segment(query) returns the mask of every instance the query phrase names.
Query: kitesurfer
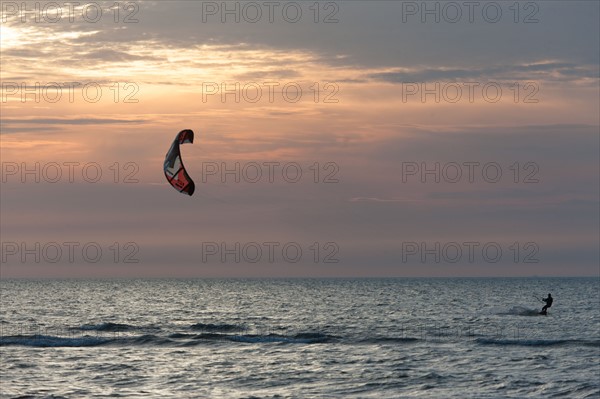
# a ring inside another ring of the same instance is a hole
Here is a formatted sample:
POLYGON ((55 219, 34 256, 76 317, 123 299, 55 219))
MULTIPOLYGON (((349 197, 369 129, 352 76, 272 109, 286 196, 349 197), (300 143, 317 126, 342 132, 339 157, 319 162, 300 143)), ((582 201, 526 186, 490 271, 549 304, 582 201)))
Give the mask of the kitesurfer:
POLYGON ((541 313, 541 314, 545 314, 547 313, 547 309, 552 306, 553 300, 553 299, 550 293, 549 293, 547 298, 541 300, 544 302, 545 302, 545 306, 542 308, 541 313))

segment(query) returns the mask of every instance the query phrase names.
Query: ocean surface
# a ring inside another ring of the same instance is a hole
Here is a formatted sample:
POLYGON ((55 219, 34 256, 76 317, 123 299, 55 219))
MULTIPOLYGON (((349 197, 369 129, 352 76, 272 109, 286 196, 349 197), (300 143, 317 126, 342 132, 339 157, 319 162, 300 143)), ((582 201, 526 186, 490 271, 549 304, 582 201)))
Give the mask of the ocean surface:
POLYGON ((543 278, 474 279, 333 279, 221 280, 1 280, 0 349, 1 353, 0 398, 411 398, 600 398, 600 280, 596 278, 543 278), (555 302, 546 317, 536 314, 543 305, 538 298, 551 292, 555 302))

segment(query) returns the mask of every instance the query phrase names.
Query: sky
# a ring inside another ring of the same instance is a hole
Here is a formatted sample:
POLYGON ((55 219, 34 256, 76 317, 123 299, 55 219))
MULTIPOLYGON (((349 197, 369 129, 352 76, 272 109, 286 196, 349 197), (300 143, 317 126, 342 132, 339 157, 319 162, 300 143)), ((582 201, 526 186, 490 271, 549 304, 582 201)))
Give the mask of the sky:
POLYGON ((474 2, 350 1, 131 1, 1 2, 0 59, 1 254, 0 277, 399 277, 462 276, 599 276, 600 68, 600 3, 593 1, 474 2), (181 146, 183 163, 197 186, 192 198, 174 191, 163 176, 164 157, 179 130, 193 129, 195 142, 181 146))

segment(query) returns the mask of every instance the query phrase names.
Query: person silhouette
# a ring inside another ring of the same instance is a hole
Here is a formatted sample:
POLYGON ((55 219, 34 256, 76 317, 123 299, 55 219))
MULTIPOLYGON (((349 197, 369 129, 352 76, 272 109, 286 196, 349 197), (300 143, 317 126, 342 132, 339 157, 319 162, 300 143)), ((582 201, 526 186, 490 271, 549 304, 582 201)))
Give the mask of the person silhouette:
POLYGON ((547 313, 547 309, 551 307, 553 302, 553 299, 550 293, 549 293, 547 298, 541 300, 546 303, 545 304, 541 311, 541 314, 545 314, 547 313))

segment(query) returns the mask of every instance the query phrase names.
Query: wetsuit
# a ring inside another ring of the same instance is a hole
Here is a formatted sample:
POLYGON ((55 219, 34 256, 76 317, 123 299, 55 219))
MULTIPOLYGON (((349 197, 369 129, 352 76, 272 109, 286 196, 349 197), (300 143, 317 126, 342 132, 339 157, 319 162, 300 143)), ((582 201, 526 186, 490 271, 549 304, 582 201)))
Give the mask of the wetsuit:
POLYGON ((553 299, 551 296, 547 296, 549 297, 542 300, 547 304, 542 308, 542 313, 546 313, 548 308, 552 306, 553 299))

